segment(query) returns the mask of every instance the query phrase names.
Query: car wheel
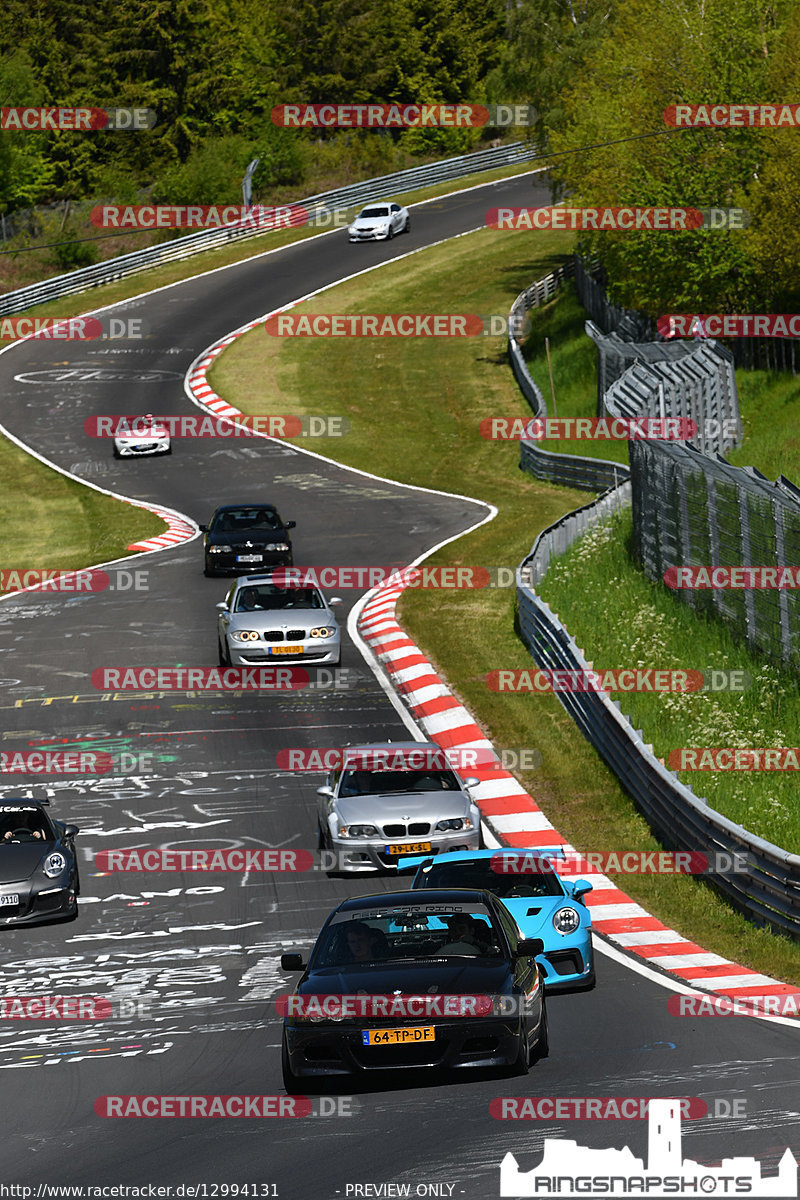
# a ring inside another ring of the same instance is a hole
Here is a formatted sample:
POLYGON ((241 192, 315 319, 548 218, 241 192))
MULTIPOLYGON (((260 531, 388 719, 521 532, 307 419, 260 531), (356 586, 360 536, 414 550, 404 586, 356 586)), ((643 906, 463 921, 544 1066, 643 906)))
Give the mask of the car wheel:
POLYGON ((404 232, 406 233, 410 233, 410 216, 409 216, 406 221, 404 228, 404 232))
POLYGON ((221 667, 227 667, 231 665, 230 655, 227 648, 227 645, 223 646, 222 640, 218 638, 218 662, 221 667))
POLYGON ((203 573, 205 577, 214 577, 215 572, 210 569, 207 561, 204 565, 203 573))
POLYGON ((392 240, 394 233, 393 227, 390 222, 386 236, 386 240, 392 240))
POLYGON ((113 455, 115 459, 120 459, 121 457, 120 451, 118 449, 115 444, 113 448, 113 455))
POLYGON ((283 1085, 287 1093, 291 1095, 302 1094, 306 1091, 300 1078, 293 1073, 290 1066, 288 1051, 285 1035, 284 1033, 282 1040, 282 1050, 281 1061, 283 1085))
POLYGON ((538 1036, 533 1050, 532 1061, 536 1062, 549 1056, 549 1034, 547 1010, 543 992, 542 999, 542 1012, 538 1036))
POLYGON ((529 1041, 526 1035, 524 1020, 520 1018, 520 1033, 518 1053, 511 1069, 512 1076, 527 1075, 529 1071, 531 1063, 531 1055, 529 1041))
POLYGON ((172 447, 171 445, 166 449, 165 454, 166 455, 171 455, 172 453, 172 447))

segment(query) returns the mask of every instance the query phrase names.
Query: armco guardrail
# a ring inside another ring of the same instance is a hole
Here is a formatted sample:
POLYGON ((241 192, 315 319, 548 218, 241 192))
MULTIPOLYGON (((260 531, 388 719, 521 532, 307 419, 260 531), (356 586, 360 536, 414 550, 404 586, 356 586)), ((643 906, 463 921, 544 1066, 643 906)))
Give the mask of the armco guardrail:
MULTIPOLYGON (((211 248, 263 234, 264 230, 250 225, 231 225, 184 235, 162 244, 128 254, 7 293, 0 297, 0 315, 15 313, 59 297, 76 294, 167 262, 182 260, 211 248)), ((348 208, 391 195, 462 177, 474 173, 533 160, 538 154, 537 148, 527 143, 518 142, 507 145, 479 151, 360 182, 293 202, 285 207, 299 207, 319 215, 332 208, 348 208)))
MULTIPOLYGON (((736 855, 744 859, 748 869, 723 871, 707 877, 736 907, 759 925, 771 927, 800 940, 800 857, 757 837, 713 810, 657 758, 616 702, 603 692, 558 692, 558 698, 610 767, 667 849, 736 855)), ((580 671, 590 670, 586 657, 550 609, 532 589, 546 572, 551 556, 560 554, 573 539, 629 501, 630 484, 625 484, 592 503, 563 518, 540 535, 520 569, 528 572, 533 587, 518 582, 517 591, 520 627, 524 641, 538 666, 546 669, 580 671)))
MULTIPOLYGON (((538 447, 534 439, 524 439, 520 446, 520 468, 541 480, 590 491, 603 491, 629 478, 629 467, 611 461, 551 452, 538 447)), ((538 386, 529 373, 520 345, 520 339, 525 314, 532 308, 548 302, 565 280, 573 274, 572 260, 533 284, 516 298, 511 308, 509 316, 508 351, 513 373, 535 417, 547 418, 546 402, 538 386)))

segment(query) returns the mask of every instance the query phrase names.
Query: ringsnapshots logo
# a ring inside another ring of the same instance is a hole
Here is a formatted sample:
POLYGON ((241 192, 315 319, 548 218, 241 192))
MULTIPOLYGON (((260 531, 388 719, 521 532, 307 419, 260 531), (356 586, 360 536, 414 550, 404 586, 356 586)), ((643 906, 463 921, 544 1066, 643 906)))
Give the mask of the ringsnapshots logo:
POLYGON ((513 1152, 507 1153, 499 1166, 501 1198, 539 1197, 545 1194, 568 1198, 602 1195, 610 1197, 646 1196, 661 1197, 713 1195, 763 1197, 797 1197, 798 1163, 788 1147, 781 1158, 776 1175, 764 1177, 759 1161, 751 1157, 722 1158, 720 1166, 710 1167, 682 1156, 682 1101, 678 1098, 652 1098, 648 1107, 648 1162, 634 1156, 629 1146, 622 1149, 581 1147, 573 1140, 545 1138, 539 1165, 526 1172, 521 1171, 513 1152))
POLYGON ((437 128, 460 129, 488 127, 529 127, 535 125, 538 118, 536 107, 529 104, 490 103, 485 105, 468 103, 452 104, 389 103, 286 103, 275 107, 271 110, 271 121, 280 128, 393 129, 414 129, 437 128))
POLYGON ((662 114, 665 123, 672 128, 766 128, 797 127, 800 123, 800 104, 776 104, 747 105, 737 104, 679 104, 666 107, 662 114))
POLYGON ((676 232, 742 229, 751 223, 748 210, 736 208, 656 207, 623 206, 575 208, 559 206, 546 206, 539 208, 493 208, 486 213, 485 222, 487 227, 497 230, 521 231, 558 230, 610 232, 634 232, 651 231, 676 232))
POLYGON ((156 125, 156 114, 154 110, 144 107, 135 108, 61 107, 2 107, 0 111, 0 131, 59 132, 90 132, 103 130, 139 132, 151 129, 156 125))

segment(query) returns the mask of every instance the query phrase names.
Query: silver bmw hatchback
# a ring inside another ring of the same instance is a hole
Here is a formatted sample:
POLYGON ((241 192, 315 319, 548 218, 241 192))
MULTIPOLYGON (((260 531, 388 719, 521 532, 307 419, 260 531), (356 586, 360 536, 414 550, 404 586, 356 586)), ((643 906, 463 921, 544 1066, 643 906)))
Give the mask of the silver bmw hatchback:
POLYGON ((339 666, 341 657, 341 632, 332 608, 342 602, 339 596, 326 600, 322 592, 314 586, 279 586, 271 572, 239 577, 230 588, 224 601, 218 603, 218 644, 219 664, 225 666, 242 666, 273 661, 306 662, 322 665, 339 666))

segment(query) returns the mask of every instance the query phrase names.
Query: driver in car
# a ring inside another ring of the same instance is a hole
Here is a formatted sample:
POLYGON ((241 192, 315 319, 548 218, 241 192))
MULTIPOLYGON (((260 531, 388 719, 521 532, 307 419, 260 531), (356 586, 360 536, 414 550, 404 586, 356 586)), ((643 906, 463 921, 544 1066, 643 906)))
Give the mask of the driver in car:
POLYGON ((447 918, 448 930, 451 939, 441 947, 443 953, 474 955, 487 954, 493 949, 488 930, 483 922, 466 913, 457 913, 447 918))

